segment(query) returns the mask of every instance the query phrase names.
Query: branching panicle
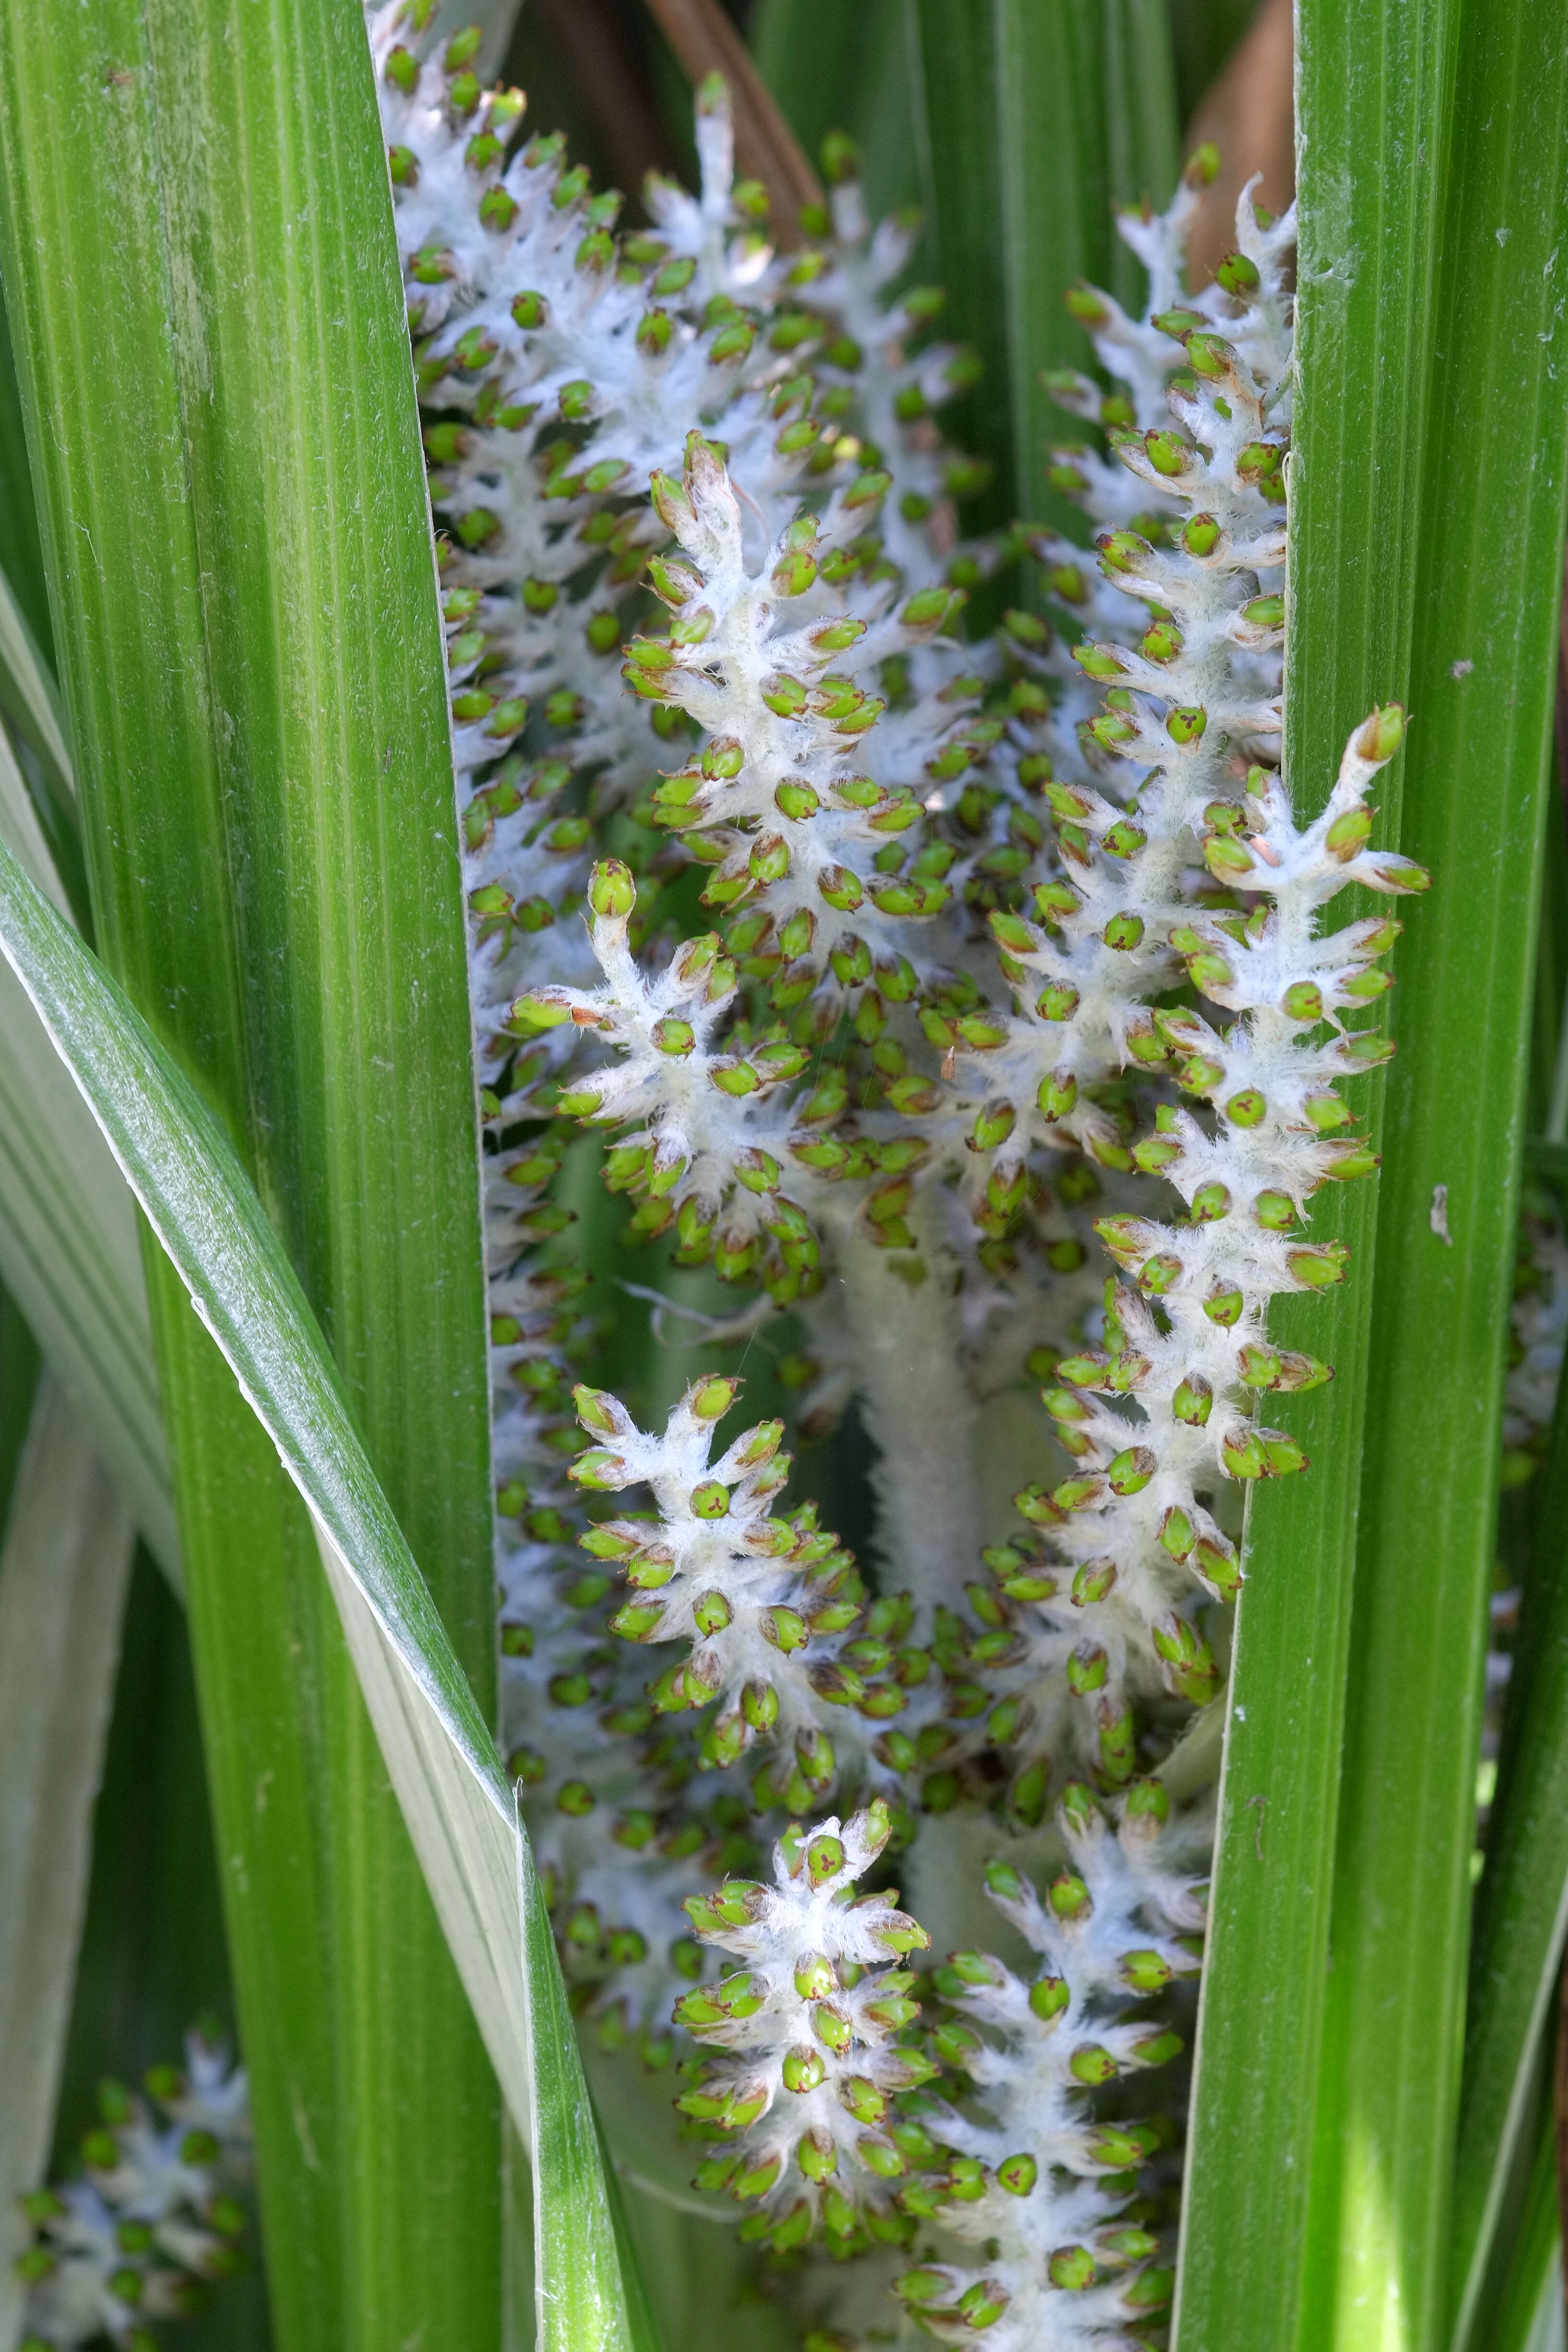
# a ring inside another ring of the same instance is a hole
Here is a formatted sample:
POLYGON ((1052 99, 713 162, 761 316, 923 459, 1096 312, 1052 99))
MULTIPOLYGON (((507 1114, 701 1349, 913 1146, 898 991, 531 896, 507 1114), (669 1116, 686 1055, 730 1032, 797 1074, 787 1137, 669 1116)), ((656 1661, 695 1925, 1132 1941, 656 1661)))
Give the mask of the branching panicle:
POLYGON ((101 2122, 83 2139, 84 2175, 26 2198, 24 2208, 37 2234, 17 2264, 27 2291, 23 2352, 88 2345, 108 2337, 129 2352, 155 2352, 155 2341, 145 2323, 184 2315, 202 2308, 208 2287, 240 2268, 247 2213, 237 2195, 249 2178, 250 2128, 246 2075, 230 2066, 226 2055, 194 2034, 187 2041, 185 2073, 162 2066, 150 2070, 145 2100, 110 2082, 100 2088, 101 2122))
POLYGON ((1169 2027, 1131 2012, 1196 1968, 1204 1812, 1173 1822, 1155 1771, 1187 1714, 1222 1688, 1212 1619, 1237 1592, 1247 1482, 1307 1466, 1271 1404, 1329 1373, 1268 1340, 1268 1301, 1341 1280, 1346 1252, 1304 1222, 1316 1194, 1376 1166, 1337 1089, 1392 1050, 1354 1018, 1385 989, 1394 922, 1320 923, 1338 889, 1419 890, 1420 870, 1371 846, 1370 784, 1404 728, 1393 705, 1357 729, 1326 809, 1299 826, 1279 776, 1295 227, 1243 198, 1216 283, 1189 295, 1182 253, 1213 152, 1195 156, 1171 207, 1119 224, 1150 280, 1141 316, 1089 287, 1068 295, 1107 378, 1054 377, 1056 397, 1101 438, 1051 451, 1047 478, 1084 510, 1094 554, 1046 530, 963 543, 956 517, 984 470, 942 442, 935 412, 973 378, 971 356, 929 339, 941 294, 903 286, 912 228, 868 223, 847 141, 824 152, 832 207, 781 254, 758 186, 736 182, 723 85, 699 93, 700 194, 650 183, 650 231, 628 234, 551 136, 521 142, 521 96, 479 89, 463 42, 427 55, 428 0, 394 0, 374 24, 443 565, 487 1154, 504 1727, 581 2009, 667 2064, 666 2019, 719 2052, 679 2104, 731 2143, 699 2176, 748 2204, 745 2237, 898 2255, 900 2294, 938 2336, 1018 2352, 1142 2342, 1170 2291, 1152 2203, 1170 2134, 1096 2111, 1096 2085, 1176 2054, 1169 2027), (551 1191, 576 1121, 605 1133, 604 1181, 633 1204, 627 1232, 763 1297, 712 1332, 757 1339, 775 1307, 800 1318, 789 1360, 805 1436, 856 1402, 876 1454, 877 1580, 804 1508, 784 1508, 783 1423, 762 1423, 711 1457, 738 1377, 700 1376, 654 1434, 586 1374, 595 1335, 551 1191), (1012 1859, 991 1866, 992 1896, 1042 1967, 1030 1981, 978 1951, 917 1979, 924 1932, 858 1880, 896 1835, 927 1918, 931 1817, 965 1806, 1049 1840, 1053 1802, 1068 1866, 1039 1896, 1012 1859), (965 598, 1028 545, 1042 591, 975 638, 965 598), (654 1507, 594 1520, 584 1498, 637 1487, 654 1507), (752 1882, 767 1813, 783 1811, 773 1886, 752 1882), (1010 1491, 1026 1530, 973 1555, 1010 1491), (855 1818, 800 1825, 831 1793, 855 1818), (709 1946, 743 1965, 700 1983, 709 1946), (984 2254, 945 2261, 932 2230, 984 2254))
POLYGON ((909 1969, 888 1963, 925 1948, 930 1939, 888 1893, 854 1896, 854 1886, 887 1843, 890 1824, 885 1806, 875 1805, 845 1822, 830 1817, 809 1832, 792 1829, 774 1851, 774 1885, 732 1881, 686 1906, 701 1941, 742 1959, 746 1967, 684 1997, 677 2014, 697 2040, 723 2051, 679 2104, 695 2120, 742 2143, 704 2167, 703 2183, 761 2208, 742 2228, 781 2250, 805 2242, 818 2224, 841 2242, 865 2231, 898 2243, 910 2233, 892 2202, 892 2186, 910 2169, 898 2134, 897 2095, 930 2079, 936 2070, 921 2048, 899 2038, 918 2013, 909 1969))

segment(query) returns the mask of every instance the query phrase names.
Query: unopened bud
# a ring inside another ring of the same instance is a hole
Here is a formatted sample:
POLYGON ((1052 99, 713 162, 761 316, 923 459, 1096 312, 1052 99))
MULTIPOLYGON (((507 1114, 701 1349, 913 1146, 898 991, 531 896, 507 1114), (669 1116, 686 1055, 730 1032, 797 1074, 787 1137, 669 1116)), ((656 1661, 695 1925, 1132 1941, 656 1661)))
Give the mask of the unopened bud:
POLYGON ((1058 2249, 1050 2254, 1047 2266, 1049 2282, 1059 2289, 1071 2292, 1084 2291, 1093 2284, 1097 2267, 1092 2254, 1085 2247, 1074 2245, 1058 2249))
POLYGON ((1376 708, 1358 731, 1354 740, 1354 749, 1362 759, 1380 764, 1388 761, 1401 746, 1407 723, 1405 709, 1396 702, 1376 708))
POLYGON ((742 1711, 746 1722, 752 1729, 763 1731, 771 1729, 777 1723, 780 1705, 777 1693, 772 1685, 759 1680, 751 1680, 744 1685, 742 1696, 742 1711))
POLYGON ((820 2053, 807 2046, 791 2050, 784 2059, 782 2072, 785 2088, 795 2094, 806 2094, 817 2088, 826 2077, 826 2065, 820 2053))
POLYGON ((1088 2086, 1097 2086, 1115 2078, 1119 2069, 1111 2053, 1101 2045, 1085 2042, 1075 2049, 1069 2061, 1070 2072, 1077 2081, 1088 2086))
POLYGON ((1357 855, 1370 836, 1373 825, 1372 811, 1363 803, 1360 803, 1342 814, 1329 827, 1325 836, 1324 845, 1330 855, 1342 862, 1347 862, 1357 855))
POLYGON ((1070 2003, 1070 1990, 1065 1979, 1047 1974, 1036 1980, 1029 1989, 1028 2004, 1033 2014, 1043 2022, 1048 2022, 1067 2010, 1070 2003))
POLYGON ((1123 1980, 1134 1993, 1146 1996, 1163 1990, 1173 1979, 1173 1971, 1169 1964, 1158 1952, 1152 1949, 1140 1949, 1122 1954, 1118 1968, 1123 1980))
POLYGON ((838 1874, 845 1867, 846 1854, 841 1840, 830 1834, 823 1834, 812 1839, 806 1849, 807 1872, 813 1885, 819 1885, 838 1874))
POLYGON ((1048 1907, 1057 1917, 1065 1921, 1085 1918, 1092 1912, 1093 1905, 1087 1884, 1074 1874, 1067 1873, 1059 1875, 1050 1885, 1047 1897, 1048 1907))
POLYGON ((1109 1673, 1109 1661, 1106 1650, 1097 1645, 1083 1645, 1068 1658, 1066 1675, 1068 1688, 1077 1696, 1089 1696, 1105 1686, 1109 1673))

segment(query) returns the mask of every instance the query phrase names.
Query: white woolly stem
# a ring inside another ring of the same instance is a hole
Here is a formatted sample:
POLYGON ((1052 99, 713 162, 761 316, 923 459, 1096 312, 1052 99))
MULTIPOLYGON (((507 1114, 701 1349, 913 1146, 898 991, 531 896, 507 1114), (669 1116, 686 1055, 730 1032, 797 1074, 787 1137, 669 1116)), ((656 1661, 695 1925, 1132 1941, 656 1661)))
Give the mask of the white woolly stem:
MULTIPOLYGON (((973 1567, 980 1511, 974 1454, 978 1416, 961 1359, 957 1306, 934 1272, 912 1287, 859 1230, 841 1237, 835 1255, 847 1294, 848 1321, 859 1366, 861 1412, 879 1457, 870 1475, 879 1507, 879 1537, 889 1580, 913 1595, 922 1635, 938 1603, 954 1604, 973 1567)), ((916 1205, 915 1228, 931 1217, 929 1202, 916 1205)))

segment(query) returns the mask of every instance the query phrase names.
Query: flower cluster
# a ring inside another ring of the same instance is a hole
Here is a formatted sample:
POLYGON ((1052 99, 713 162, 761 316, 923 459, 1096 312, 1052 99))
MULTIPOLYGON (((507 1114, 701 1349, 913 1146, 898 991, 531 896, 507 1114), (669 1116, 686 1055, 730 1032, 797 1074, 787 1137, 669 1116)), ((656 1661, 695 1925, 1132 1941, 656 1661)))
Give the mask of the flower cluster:
POLYGON ((1064 1670, 1070 1689, 1095 1701, 1098 1769, 1114 1782, 1132 1770, 1129 1689, 1150 1675, 1196 1705, 1220 1687, 1213 1654, 1189 1611, 1194 1591, 1232 1599, 1242 1578, 1237 1547, 1205 1498, 1228 1483, 1288 1475, 1307 1467, 1300 1446, 1258 1415, 1263 1398, 1314 1386, 1330 1375, 1320 1361, 1270 1346, 1265 1318, 1270 1297, 1319 1290, 1343 1278, 1348 1255, 1339 1242, 1302 1231, 1308 1201, 1324 1185, 1369 1174, 1377 1161, 1350 1126, 1338 1082, 1378 1066, 1393 1048, 1376 1030, 1346 1030, 1342 1015, 1375 1000, 1389 982, 1380 965, 1399 927, 1375 917, 1322 935, 1317 910, 1352 881, 1382 892, 1420 889, 1426 877, 1406 860, 1370 850, 1369 782, 1402 740, 1403 714, 1394 706, 1373 714, 1350 740, 1333 793, 1315 823, 1298 831, 1279 780, 1254 767, 1245 802, 1211 803, 1204 845, 1212 871, 1246 887, 1250 911, 1192 911, 1172 932, 1195 989, 1234 1016, 1222 1031, 1194 1009, 1154 1009, 1150 1033, 1194 1108, 1163 1103, 1135 1161, 1175 1187, 1188 1213, 1181 1223, 1130 1214, 1101 1217, 1095 1228, 1125 1278, 1110 1286, 1101 1345, 1063 1359, 1045 1399, 1075 1475, 1016 1498, 1046 1541, 1043 1554, 1004 1547, 995 1563, 1039 1675, 1064 1670))
POLYGON ((1056 397, 1100 438, 1051 451, 1047 477, 1082 509, 1095 552, 1041 530, 964 544, 956 513, 983 472, 941 441, 934 414, 973 367, 931 336, 941 297, 902 283, 912 232, 867 222, 847 142, 826 149, 829 198, 781 253, 759 188, 736 180, 723 87, 698 95, 699 194, 653 181, 636 232, 551 136, 521 138, 521 94, 480 89, 470 34, 432 48, 433 0, 394 0, 372 24, 442 557, 486 1153, 505 1740, 534 1829, 579 2009, 668 2063, 667 2019, 717 2051, 679 2105, 731 2143, 700 2175, 749 2205, 748 2238, 916 2254, 898 2291, 939 2336, 1022 2347, 1131 2342, 1158 2315, 1168 2283, 1137 2187, 1160 2135, 1092 2106, 1095 2085, 1173 2053, 1173 2034, 1127 2011, 1194 1968, 1201 1904, 1185 1865, 1206 1824, 1171 1822, 1152 1768, 1222 1679, 1206 1616, 1237 1591, 1247 1484, 1307 1466, 1265 1404, 1329 1375, 1268 1340, 1269 1299, 1341 1280, 1345 1251, 1306 1222, 1315 1194, 1376 1166, 1337 1089, 1392 1050, 1354 1018, 1384 991, 1396 923, 1373 917, 1324 931, 1320 912, 1347 883, 1407 893, 1426 876, 1373 846, 1368 786, 1403 732, 1392 705, 1357 729, 1322 814, 1299 825, 1279 777, 1294 228, 1244 198, 1215 285, 1186 293, 1182 247, 1213 155, 1195 157, 1170 209, 1120 223, 1150 282, 1142 315, 1086 287, 1068 295, 1106 379, 1057 376, 1056 397), (763 1296, 723 1329, 793 1315, 797 1431, 819 1431, 853 1399, 872 1444, 879 1582, 805 1509, 782 1507, 784 1424, 765 1422, 714 1452, 739 1377, 699 1376, 656 1434, 594 1378, 595 1326, 552 1189, 578 1121, 597 1131, 629 1234, 763 1296), (858 1880, 895 1834, 929 1919, 921 1821, 967 1802, 1049 1839, 1052 1798, 1069 1866, 1040 1897, 1003 1862, 990 1889, 1043 1970, 1030 1982, 972 1951, 936 1973, 932 2055, 911 2039, 921 1929, 858 1880), (1038 572, 984 637, 965 599, 1028 546, 1038 572), (771 1888, 753 1880, 769 1811, 788 1815, 771 1888), (927 2252, 927 2228, 985 2249, 979 2270, 927 2252), (592 1497, 642 1488, 653 1508, 591 1517, 592 1497), (831 1793, 855 1818, 800 1825, 831 1793), (743 1965, 701 1982, 710 1945, 743 1965))
POLYGON ((246 2076, 195 2034, 187 2042, 186 2072, 161 2066, 149 2071, 146 2100, 107 2082, 100 2090, 101 2123, 82 2140, 84 2176, 27 2197, 24 2208, 37 2234, 17 2265, 27 2289, 23 2352, 84 2345, 108 2337, 129 2352, 155 2352, 147 2323, 200 2309, 208 2286, 239 2268, 247 2214, 236 2193, 248 2177, 249 2127, 246 2076))
POLYGON ((756 2206, 742 2231, 781 2250, 803 2243, 818 2225, 840 2242, 862 2233, 901 2243, 910 2227, 892 2203, 892 2188, 910 2168, 901 2140, 898 2096, 932 2078, 936 2067, 919 2045, 898 2039, 919 2014, 910 1971, 898 1963, 931 1940, 888 1892, 854 1896, 855 1885, 885 1847, 891 1825, 886 1806, 875 1804, 844 1822, 830 1817, 808 1832, 793 1828, 774 1849, 774 1885, 734 1880, 686 1906, 700 1938, 747 1965, 685 1996, 676 2014, 697 2040, 726 2053, 706 2064, 679 2105, 702 2126, 739 2141, 703 2167, 700 2183, 756 2206))
POLYGON ((1138 2190, 1140 2172, 1162 2145, 1157 2127, 1093 2116, 1091 2093, 1124 2074, 1169 2063, 1184 2046, 1173 2031, 1127 2012, 1193 1970, 1204 1914, 1200 1887, 1173 1864, 1166 1794, 1156 1780, 1130 1790, 1114 1831, 1087 1786, 1068 1784, 1058 1814, 1068 1863, 1040 1895, 1012 1864, 992 1863, 986 1876, 992 1900, 1043 1965, 1026 1982, 989 1953, 958 1952, 935 1979, 953 2015, 934 2037, 939 2054, 967 2079, 974 2102, 962 2109, 927 2096, 924 2129, 950 2153, 947 2173, 906 2197, 913 2209, 983 2255, 983 2271, 929 2260, 898 2278, 896 2291, 942 2340, 966 2346, 981 2339, 999 2352, 1125 2343, 1169 2302, 1173 2279, 1138 2190))

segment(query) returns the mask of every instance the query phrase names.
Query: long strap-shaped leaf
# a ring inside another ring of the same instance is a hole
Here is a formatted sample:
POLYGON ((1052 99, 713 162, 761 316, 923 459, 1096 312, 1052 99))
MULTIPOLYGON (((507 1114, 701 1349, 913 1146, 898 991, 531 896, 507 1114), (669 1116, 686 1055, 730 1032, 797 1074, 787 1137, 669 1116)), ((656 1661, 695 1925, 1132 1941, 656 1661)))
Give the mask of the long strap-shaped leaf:
POLYGON ((440 1618, 366 1458, 336 1375, 293 1271, 226 1135, 121 992, 0 846, 0 945, 98 1120, 156 1236, 310 1511, 385 1760, 511 2113, 534 2151, 539 2342, 542 2352, 631 2352, 636 2343, 595 2128, 540 1890, 510 1788, 440 1618))
POLYGON ((1506 1717, 1497 1791, 1473 1927, 1462 2094, 1455 2162, 1452 2242, 1456 2347, 1484 2347, 1491 2316, 1484 2296, 1491 2245, 1509 2180, 1529 2124, 1541 2043, 1548 2033, 1568 1918, 1568 1378, 1561 1378, 1546 1467, 1536 1497, 1536 1535, 1506 1717))
POLYGON ((4 298, 0 295, 0 569, 7 573, 37 636, 47 635, 49 616, 37 522, 4 298))
MULTIPOLYGON (((1240 1601, 1198 2042, 1176 2317, 1178 2352, 1282 2352, 1330 2343, 1320 2315, 1302 2315, 1329 2282, 1307 2246, 1314 2148, 1322 2122, 1321 2069, 1327 2014, 1340 1756, 1349 1661, 1373 1293, 1375 1199, 1371 1184, 1328 1189, 1323 1227, 1352 1250, 1348 1282, 1321 1299, 1276 1302, 1270 1334, 1335 1365, 1333 1383, 1291 1402, 1290 1426, 1310 1457, 1310 1473, 1258 1496, 1248 1519, 1247 1587, 1240 1601)), ((1347 731, 1372 703, 1407 695, 1415 598, 1438 215, 1436 161, 1446 141, 1457 0, 1300 0, 1298 81, 1300 245, 1286 685, 1285 772, 1303 818, 1321 808, 1347 731)), ((1398 839, 1399 763, 1379 786, 1379 838, 1398 839)))
POLYGON ((86 878, 73 775, 56 688, 11 579, 0 569, 0 722, 23 747, 33 769, 36 821, 40 820, 51 859, 79 923, 87 912, 86 878))
MULTIPOLYGON (((180 1587, 180 1553, 133 1202, 98 1129, 68 1079, 13 973, 0 971, 0 1273, 52 1367, 74 1397, 100 1454, 173 1584, 180 1587)), ((0 835, 35 883, 63 913, 68 902, 26 784, 4 732, 0 730, 0 835)), ((5 590, 0 581, 0 660, 5 656, 5 590)))
MULTIPOLYGON (((1448 2205, 1470 1910, 1476 1766, 1497 1516, 1497 1480, 1552 719, 1568 459, 1568 322, 1560 278, 1568 175, 1568 39, 1553 12, 1461 0, 1450 139, 1432 154, 1443 202, 1410 699, 1415 715, 1406 762, 1400 843, 1438 877, 1396 953, 1393 1025, 1400 1051, 1389 1072, 1357 1566, 1332 1924, 1322 2135, 1309 2260, 1323 2314, 1310 2338, 1378 2352, 1394 2337, 1413 2352, 1447 2341, 1453 2241, 1448 2205)), ((1468 2254, 1483 2243, 1468 2166, 1461 2225, 1468 2254)), ((1502 2032, 1527 2035, 1528 2017, 1515 2013, 1502 2032)))
MULTIPOLYGON (((359 0, 8 0, 0 12, 0 238, 103 960, 229 1128, 329 1339, 379 1480, 416 1551, 482 1711, 494 1694, 495 1621, 477 1119, 446 677, 431 529, 383 137, 359 0)), ((273 2326, 284 2352, 489 2352, 501 2308, 499 2098, 383 1769, 303 1509, 157 1251, 148 1282, 178 1493, 191 1628, 242 2039, 249 2070, 273 2326)))
POLYGON ((1164 9, 1140 0, 912 0, 908 12, 913 69, 921 93, 922 188, 935 268, 950 295, 944 323, 980 352, 986 370, 972 404, 972 431, 998 470, 995 512, 1070 525, 1074 511, 1047 490, 1043 477, 1047 439, 1074 432, 1040 382, 1043 369, 1085 363, 1088 347, 1064 308, 1068 285, 1083 277, 1136 300, 1141 268, 1112 230, 1112 204, 1167 200, 1176 179, 1177 137, 1170 33, 1164 9))
POLYGON ((107 1735, 135 1533, 128 1513, 92 1451, 76 1409, 47 1371, 39 1383, 0 1559, 0 2352, 12 2352, 21 2329, 26 2290, 13 2267, 25 2238, 17 2200, 41 2183, 51 2137, 89 1881, 92 1815, 107 1735))

